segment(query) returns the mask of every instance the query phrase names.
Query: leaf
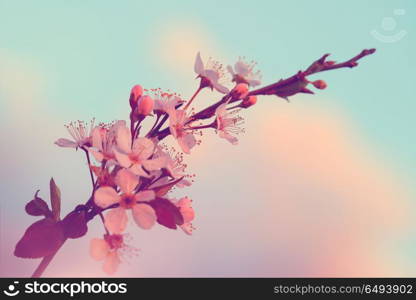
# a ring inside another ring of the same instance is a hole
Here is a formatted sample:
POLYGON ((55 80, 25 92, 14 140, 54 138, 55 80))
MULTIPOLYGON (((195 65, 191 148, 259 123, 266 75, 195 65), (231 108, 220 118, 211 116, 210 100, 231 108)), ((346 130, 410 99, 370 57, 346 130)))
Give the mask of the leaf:
POLYGON ((167 184, 153 188, 154 191, 157 197, 161 197, 165 195, 179 182, 184 178, 182 177, 178 179, 167 183, 167 184))
POLYGON ((51 178, 50 183, 50 196, 52 211, 53 216, 56 221, 58 221, 60 218, 61 197, 61 193, 53 178, 51 178))
POLYGON ((18 257, 25 258, 40 258, 54 253, 62 244, 64 240, 62 229, 60 224, 49 218, 45 218, 34 223, 26 230, 22 238, 20 239, 15 248, 14 255, 18 257))
POLYGON ((39 191, 37 191, 35 195, 35 198, 28 202, 25 207, 25 211, 30 215, 35 216, 39 216, 44 215, 42 216, 48 217, 52 214, 49 208, 47 203, 44 200, 37 196, 37 195, 39 191))
POLYGON ((176 206, 170 201, 164 198, 158 198, 147 203, 152 206, 156 213, 158 223, 164 226, 172 229, 176 229, 178 225, 182 225, 184 222, 183 217, 178 207, 176 206))
POLYGON ((83 236, 87 233, 88 229, 85 217, 85 211, 79 211, 77 212, 72 212, 65 217, 61 222, 63 230, 63 232, 66 238, 70 238, 74 239, 79 238, 83 236))

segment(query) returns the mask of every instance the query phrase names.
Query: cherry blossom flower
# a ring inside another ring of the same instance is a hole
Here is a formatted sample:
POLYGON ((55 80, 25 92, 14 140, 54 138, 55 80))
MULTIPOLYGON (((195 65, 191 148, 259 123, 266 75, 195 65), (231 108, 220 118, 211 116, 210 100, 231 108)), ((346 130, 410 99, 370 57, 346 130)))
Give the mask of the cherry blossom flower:
POLYGON ((94 156, 97 161, 102 162, 103 160, 108 161, 114 161, 115 157, 113 149, 116 145, 117 130, 121 126, 126 126, 124 121, 117 121, 108 128, 107 129, 104 125, 95 127, 92 132, 92 147, 88 149, 90 153, 94 156))
POLYGON ((115 182, 120 188, 120 194, 113 188, 108 186, 104 186, 97 189, 94 194, 94 201, 96 205, 102 208, 107 208, 118 203, 118 207, 109 210, 109 211, 105 216, 105 226, 110 232, 117 233, 123 232, 127 224, 127 215, 126 210, 131 209, 134 220, 138 226, 144 229, 150 229, 154 224, 156 220, 156 215, 153 209, 150 205, 140 202, 153 200, 156 197, 154 191, 150 190, 146 190, 135 193, 134 191, 139 183, 138 177, 126 169, 122 169, 117 174, 115 178, 115 182))
POLYGON ((165 92, 163 92, 159 89, 155 90, 154 101, 154 107, 153 109, 156 114, 166 113, 171 110, 176 108, 181 104, 185 102, 178 96, 178 95, 165 92))
POLYGON ((243 129, 239 127, 242 123, 243 119, 239 116, 235 116, 236 111, 230 113, 227 111, 226 104, 222 104, 217 108, 215 113, 216 117, 216 127, 220 137, 228 140, 231 144, 235 145, 238 143, 238 139, 234 135, 239 134, 237 133, 243 132, 243 129))
POLYGON ((179 145, 184 153, 190 154, 190 150, 196 145, 196 140, 194 136, 188 129, 189 129, 186 124, 189 120, 184 110, 169 110, 169 125, 170 131, 173 136, 177 141, 179 145))
POLYGON ((134 85, 131 90, 130 94, 129 103, 132 109, 134 109, 137 107, 137 103, 142 95, 143 93, 143 88, 139 85, 134 85))
POLYGON ((140 97, 137 103, 137 108, 136 110, 138 115, 141 116, 146 116, 152 113, 154 105, 154 101, 150 96, 146 95, 140 97))
POLYGON ((201 83, 200 88, 209 87, 212 89, 215 88, 219 92, 225 94, 229 92, 228 88, 223 85, 218 81, 225 76, 222 65, 216 61, 209 59, 205 66, 201 57, 200 52, 198 52, 196 58, 194 66, 194 70, 198 75, 199 78, 201 78, 201 83))
POLYGON ((183 217, 184 223, 180 226, 181 228, 186 234, 191 235, 194 229, 195 229, 192 224, 191 221, 195 218, 195 214, 194 210, 191 205, 192 201, 189 197, 183 197, 176 202, 177 207, 179 208, 181 213, 183 217))
POLYGON ((88 123, 82 121, 72 122, 65 126, 72 138, 72 140, 64 138, 61 138, 56 141, 55 144, 61 147, 66 147, 78 149, 78 148, 86 146, 87 147, 91 146, 91 137, 92 131, 94 127, 94 118, 90 123, 89 129, 88 127, 88 123))
POLYGON ((245 83, 250 85, 248 86, 254 87, 261 84, 261 78, 262 78, 261 74, 259 70, 255 72, 253 70, 257 63, 253 62, 248 63, 240 57, 236 63, 234 64, 234 68, 231 66, 227 66, 227 69, 233 77, 233 81, 237 83, 245 83))
POLYGON ((190 177, 184 173, 187 166, 183 161, 183 154, 179 152, 176 152, 174 148, 169 151, 165 148, 165 152, 161 146, 156 146, 155 157, 165 157, 165 164, 162 168, 167 172, 168 176, 163 176, 163 171, 156 171, 152 173, 152 177, 157 178, 162 177, 151 185, 149 187, 150 189, 154 188, 168 184, 171 179, 175 180, 177 179, 184 178, 177 182, 175 186, 181 188, 192 185, 190 181, 183 177, 190 177))
POLYGON ((142 168, 144 168, 148 171, 158 170, 164 165, 164 158, 150 159, 154 151, 155 147, 154 143, 150 139, 142 137, 137 138, 132 142, 132 136, 130 130, 125 125, 117 127, 117 148, 114 149, 114 153, 118 162, 122 167, 130 169, 134 174, 149 178, 149 174, 142 168))
POLYGON ((120 263, 123 255, 128 252, 133 254, 138 250, 130 246, 125 243, 123 235, 119 234, 105 234, 103 239, 99 238, 93 238, 90 242, 90 254, 93 259, 99 261, 104 261, 103 268, 104 272, 110 275, 114 274, 117 270, 120 263))

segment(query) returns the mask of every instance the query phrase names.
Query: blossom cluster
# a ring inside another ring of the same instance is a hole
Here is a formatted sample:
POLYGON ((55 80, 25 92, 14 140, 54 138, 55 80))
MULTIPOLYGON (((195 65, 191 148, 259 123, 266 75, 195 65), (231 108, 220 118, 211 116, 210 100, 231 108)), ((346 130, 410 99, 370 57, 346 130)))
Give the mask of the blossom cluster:
POLYGON ((194 67, 199 84, 191 99, 184 99, 178 94, 158 89, 145 89, 138 84, 132 87, 128 101, 130 112, 128 121, 118 120, 108 123, 95 124, 94 120, 89 124, 79 121, 70 123, 67 128, 71 138, 60 138, 55 143, 59 146, 83 151, 86 156, 92 187, 91 196, 87 202, 78 206, 61 220, 60 215, 60 190, 51 179, 51 209, 36 193, 35 198, 26 205, 26 212, 31 215, 45 217, 30 226, 16 246, 15 256, 30 258, 44 258, 33 276, 39 276, 66 239, 81 237, 86 234, 88 222, 98 216, 102 220, 104 232, 102 237, 92 239, 90 243, 90 254, 95 260, 104 261, 103 270, 109 274, 113 274, 126 254, 136 253, 138 250, 128 245, 125 232, 130 218, 140 229, 148 230, 157 224, 173 229, 179 228, 186 234, 191 235, 194 230, 193 223, 195 216, 191 198, 185 196, 179 199, 172 197, 170 192, 176 188, 183 188, 192 185, 194 175, 187 173, 187 166, 184 161, 184 154, 190 154, 193 148, 200 144, 201 130, 214 130, 219 136, 235 146, 238 142, 238 136, 242 131, 243 118, 238 114, 243 110, 250 108, 257 103, 257 95, 274 95, 285 99, 298 93, 314 93, 306 87, 310 84, 319 89, 324 89, 328 85, 322 80, 309 81, 308 76, 323 71, 346 67, 355 67, 359 59, 374 52, 374 49, 368 49, 346 62, 337 64, 332 61, 325 61, 328 55, 324 55, 304 71, 300 71, 292 77, 280 80, 273 84, 256 89, 261 83, 262 77, 254 62, 248 62, 243 58, 239 58, 236 63, 225 68, 219 62, 209 59, 207 63, 203 62, 199 52, 196 57, 194 67), (192 105, 203 88, 222 94, 220 101, 211 103, 203 110, 196 113, 192 105), (163 140, 170 135, 173 139, 175 147, 168 147, 163 140))

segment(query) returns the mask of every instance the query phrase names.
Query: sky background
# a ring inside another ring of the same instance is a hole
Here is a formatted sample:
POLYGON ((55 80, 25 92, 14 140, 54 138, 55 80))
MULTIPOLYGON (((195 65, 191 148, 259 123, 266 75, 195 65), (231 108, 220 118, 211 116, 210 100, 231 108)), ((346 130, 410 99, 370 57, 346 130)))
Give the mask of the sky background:
MULTIPOLYGON (((13 258, 14 246, 25 230, 36 219, 24 214, 24 206, 38 188, 43 199, 48 200, 48 182, 52 175, 61 188, 64 214, 89 197, 90 184, 85 162, 81 153, 56 147, 52 142, 68 135, 63 125, 73 120, 88 120, 94 117, 101 122, 128 118, 128 97, 131 86, 138 83, 147 88, 161 87, 175 91, 187 99, 198 86, 192 67, 196 52, 200 50, 204 59, 211 56, 229 65, 241 56, 257 61, 265 85, 293 74, 325 53, 332 53, 331 59, 340 61, 351 58, 365 48, 378 48, 375 54, 362 60, 357 68, 332 71, 314 76, 327 82, 328 88, 313 95, 294 96, 289 104, 275 97, 262 97, 252 109, 244 111, 246 133, 240 137, 240 146, 233 146, 209 133, 205 135, 203 143, 186 158, 191 172, 198 176, 193 187, 175 192, 177 196, 188 195, 193 199, 197 217, 194 223, 197 229, 192 237, 158 226, 147 232, 130 225, 133 246, 141 249, 140 256, 121 266, 117 276, 416 276, 416 200, 415 83, 416 23, 414 1, 210 1, 38 1, 0 0, 0 117, 2 144, 0 150, 2 198, 0 202, 0 276, 29 276, 39 261, 13 258), (383 36, 395 41, 386 44, 383 36)), ((88 257, 89 240, 102 234, 100 223, 94 219, 85 238, 67 242, 46 271, 44 276, 104 276, 101 265, 88 257)), ((206 89, 199 100, 199 105, 208 105, 220 96, 206 89)))

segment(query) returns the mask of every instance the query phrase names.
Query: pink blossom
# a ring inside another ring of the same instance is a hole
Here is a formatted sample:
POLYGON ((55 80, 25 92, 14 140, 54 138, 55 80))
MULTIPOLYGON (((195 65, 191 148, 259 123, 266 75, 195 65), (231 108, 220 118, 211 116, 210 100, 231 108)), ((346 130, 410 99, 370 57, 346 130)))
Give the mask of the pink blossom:
POLYGON ((154 100, 154 107, 153 109, 155 113, 166 113, 170 110, 174 109, 180 104, 184 102, 178 95, 164 92, 159 91, 158 89, 155 93, 154 100))
POLYGON ((103 268, 104 272, 110 275, 114 274, 117 270, 119 265, 121 262, 121 258, 125 253, 130 252, 135 252, 138 250, 124 243, 123 235, 119 234, 106 234, 103 239, 99 238, 93 238, 90 242, 90 254, 93 259, 99 261, 104 261, 103 268))
POLYGON ((154 152, 155 146, 151 139, 141 137, 134 139, 132 144, 132 136, 130 130, 125 125, 117 127, 117 148, 114 149, 114 153, 118 162, 122 167, 130 169, 134 174, 149 178, 149 174, 142 168, 144 168, 148 171, 158 170, 164 165, 164 158, 152 159, 150 158, 154 152))
POLYGON ((243 119, 239 116, 235 116, 235 112, 229 113, 226 108, 226 104, 222 104, 217 108, 215 113, 216 117, 217 130, 221 138, 228 140, 231 144, 235 145, 238 143, 238 139, 234 135, 238 134, 244 130, 239 127, 242 123, 243 119))
POLYGON ((228 88, 223 85, 218 81, 224 77, 224 73, 222 65, 217 62, 210 59, 205 66, 201 57, 200 52, 198 52, 196 58, 194 66, 194 70, 198 75, 201 79, 201 87, 210 87, 211 89, 215 88, 219 92, 225 94, 229 92, 228 88))
POLYGON ((139 99, 142 95, 143 94, 143 90, 142 86, 138 85, 134 85, 131 90, 130 95, 129 102, 132 109, 133 109, 137 107, 137 103, 139 99))
POLYGON ((194 229, 195 229, 192 224, 191 221, 195 218, 195 214, 194 210, 191 205, 192 204, 192 200, 188 197, 184 197, 178 200, 176 204, 180 211, 183 217, 184 223, 180 226, 181 228, 186 234, 191 235, 194 229))
POLYGON ((72 122, 68 125, 65 126, 72 138, 72 140, 64 138, 61 138, 56 141, 55 144, 61 147, 66 147, 78 149, 80 147, 87 147, 91 146, 91 137, 92 131, 94 127, 94 118, 90 123, 89 129, 88 124, 82 121, 72 122))
POLYGON ((150 96, 146 95, 139 97, 139 99, 137 105, 137 114, 142 116, 146 116, 152 113, 154 105, 154 101, 150 96))
POLYGON ((150 229, 154 224, 156 220, 156 215, 153 209, 150 205, 141 202, 153 200, 155 197, 155 193, 151 190, 146 190, 135 193, 135 189, 139 183, 139 178, 128 170, 126 169, 122 169, 117 174, 115 178, 115 182, 120 189, 120 194, 113 188, 108 186, 104 186, 97 189, 94 194, 94 201, 96 205, 102 208, 107 208, 115 204, 119 206, 109 210, 105 217, 105 225, 108 230, 114 233, 120 233, 125 230, 127 223, 127 215, 126 210, 131 209, 133 218, 137 225, 144 229, 150 229))
POLYGON ((100 162, 105 161, 114 161, 115 157, 113 150, 116 145, 116 141, 117 131, 118 127, 125 126, 125 121, 118 121, 113 124, 109 129, 104 126, 98 126, 93 129, 92 134, 92 146, 93 147, 89 148, 89 152, 94 156, 96 160, 100 162))
POLYGON ((190 119, 186 116, 186 112, 183 110, 175 110, 173 109, 169 111, 169 127, 171 133, 178 142, 179 145, 184 153, 190 154, 190 149, 196 145, 196 140, 193 134, 189 131, 187 127, 187 123, 190 119))
POLYGON ((247 63, 244 59, 240 57, 236 63, 234 64, 234 68, 231 66, 227 66, 227 69, 233 77, 233 81, 237 82, 238 83, 246 83, 250 85, 248 86, 254 87, 261 84, 261 78, 262 78, 261 74, 259 70, 255 72, 254 73, 254 68, 257 64, 254 62, 247 63))

